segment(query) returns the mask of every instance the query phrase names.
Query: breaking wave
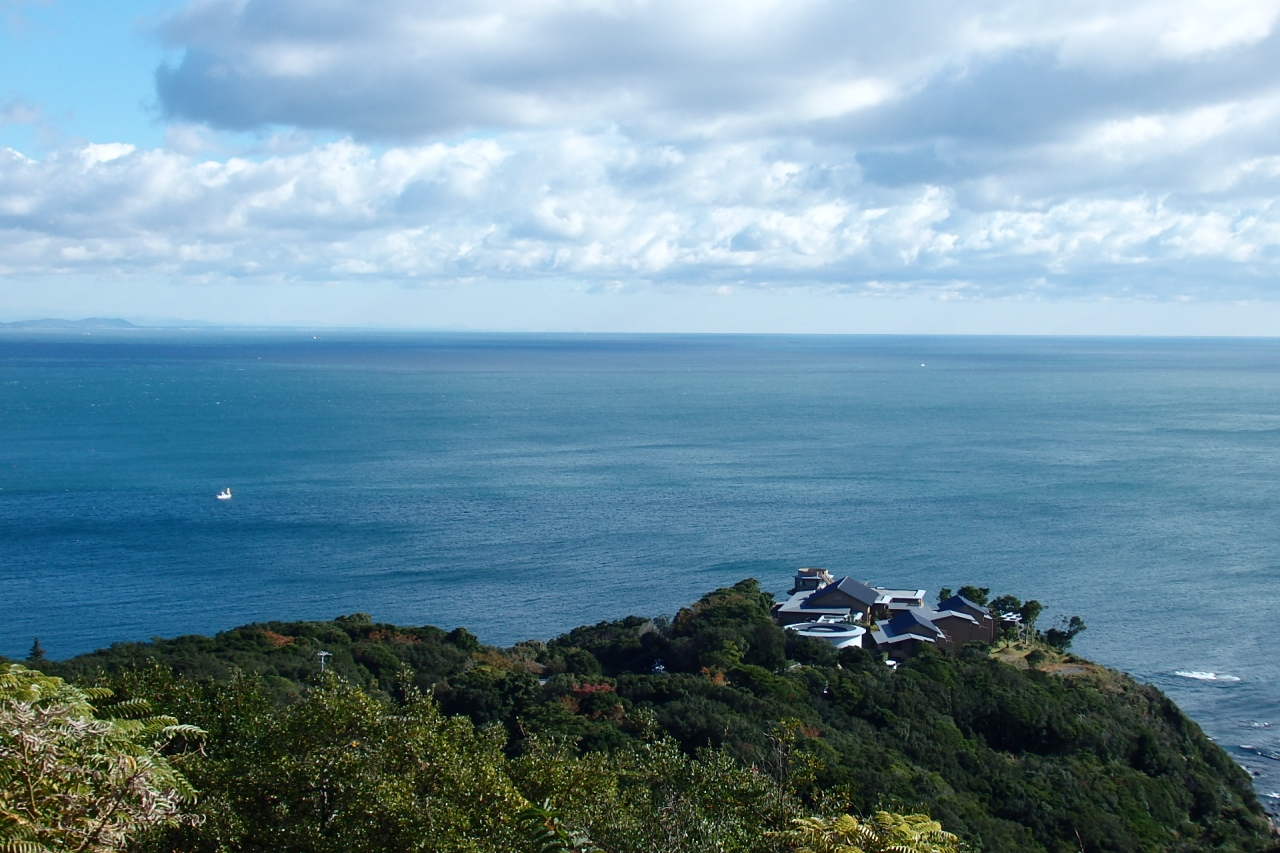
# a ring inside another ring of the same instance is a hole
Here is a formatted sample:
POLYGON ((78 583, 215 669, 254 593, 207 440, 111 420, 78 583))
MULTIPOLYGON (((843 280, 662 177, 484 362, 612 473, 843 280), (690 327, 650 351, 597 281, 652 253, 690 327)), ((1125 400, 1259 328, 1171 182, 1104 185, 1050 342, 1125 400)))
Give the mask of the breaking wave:
POLYGON ((1238 682, 1242 680, 1236 676, 1204 671, 1175 671, 1173 675, 1196 680, 1226 682, 1238 682))

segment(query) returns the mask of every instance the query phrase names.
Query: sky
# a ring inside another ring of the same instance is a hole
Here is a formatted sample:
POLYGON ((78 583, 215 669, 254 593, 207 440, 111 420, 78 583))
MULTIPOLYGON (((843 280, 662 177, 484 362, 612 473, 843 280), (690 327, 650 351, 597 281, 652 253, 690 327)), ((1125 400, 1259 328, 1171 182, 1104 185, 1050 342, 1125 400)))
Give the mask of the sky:
POLYGON ((1078 2, 793 0, 112 0, 0 0, 0 321, 110 315, 140 322, 553 331, 1274 335, 1280 328, 1280 33, 1280 0, 1078 2))

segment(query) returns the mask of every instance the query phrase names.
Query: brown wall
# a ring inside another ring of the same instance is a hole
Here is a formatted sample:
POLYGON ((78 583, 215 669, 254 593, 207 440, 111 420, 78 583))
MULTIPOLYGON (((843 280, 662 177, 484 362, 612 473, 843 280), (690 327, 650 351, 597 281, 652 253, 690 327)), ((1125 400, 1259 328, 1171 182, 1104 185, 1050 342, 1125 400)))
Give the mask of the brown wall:
POLYGON ((958 616, 938 618, 934 622, 946 632, 950 641, 948 645, 953 648, 958 648, 970 642, 990 642, 990 631, 981 624, 976 625, 968 620, 958 616))

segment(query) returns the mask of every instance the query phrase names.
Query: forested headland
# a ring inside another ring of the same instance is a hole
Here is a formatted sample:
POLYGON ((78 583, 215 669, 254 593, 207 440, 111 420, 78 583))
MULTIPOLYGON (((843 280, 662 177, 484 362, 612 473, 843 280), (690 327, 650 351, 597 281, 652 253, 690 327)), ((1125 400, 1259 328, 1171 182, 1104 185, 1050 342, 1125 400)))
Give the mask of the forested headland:
MULTIPOLYGON (((482 644, 469 631, 381 624, 360 613, 326 622, 269 622, 204 636, 120 644, 58 663, 34 655, 0 679, 0 851, 53 850, 56 828, 31 827, 65 815, 30 816, 31 749, 56 759, 71 729, 96 727, 102 750, 129 743, 120 773, 154 760, 158 782, 135 829, 110 842, 143 853, 394 853, 400 851, 604 851, 608 853, 880 849, 1001 851, 1266 851, 1279 849, 1246 774, 1159 690, 1045 647, 1029 655, 972 644, 956 654, 924 649, 895 670, 862 648, 841 650, 778 628, 770 618, 771 597, 750 580, 708 594, 670 620, 630 617, 503 649, 482 644), (85 723, 58 723, 57 708, 79 708, 85 723)), ((97 826, 88 806, 77 831, 86 838, 97 826)))

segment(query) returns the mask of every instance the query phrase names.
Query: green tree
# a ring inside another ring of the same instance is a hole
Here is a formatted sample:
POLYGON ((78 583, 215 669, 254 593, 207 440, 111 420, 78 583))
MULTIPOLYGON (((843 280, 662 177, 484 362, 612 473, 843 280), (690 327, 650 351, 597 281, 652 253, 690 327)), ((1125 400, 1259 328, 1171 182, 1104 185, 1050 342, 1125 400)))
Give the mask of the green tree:
POLYGON ((505 733, 499 726, 478 731, 466 717, 445 717, 431 699, 406 686, 402 704, 391 704, 330 673, 318 679, 295 704, 279 709, 252 695, 263 686, 251 681, 239 702, 217 703, 218 684, 203 684, 213 716, 208 725, 220 735, 190 771, 198 784, 218 793, 204 799, 205 825, 152 836, 150 850, 235 850, 244 853, 379 853, 393 851, 459 851, 496 853, 522 849, 518 813, 527 803, 505 774, 505 733))
POLYGON ((601 853, 598 848, 593 847, 584 834, 571 832, 551 809, 550 799, 540 804, 530 804, 517 815, 524 825, 527 843, 538 853, 601 853))
POLYGON ((8 853, 42 853, 55 850, 100 853, 121 850, 130 838, 151 827, 184 823, 183 806, 196 800, 194 790, 161 752, 176 739, 198 740, 204 732, 166 716, 151 716, 145 701, 121 702, 99 713, 90 702, 111 698, 106 689, 81 689, 18 664, 0 665, 0 849, 8 853))
POLYGON ((34 667, 48 662, 45 651, 38 638, 34 638, 32 646, 28 655, 27 662, 34 667))
POLYGON ((988 604, 988 610, 996 619, 1007 613, 1018 613, 1023 604, 1017 597, 1005 594, 997 597, 991 600, 988 604))
POLYGON ((1036 600, 1028 600, 1022 604, 1018 611, 1022 618, 1024 634, 1026 639, 1030 640, 1035 637, 1035 624, 1039 616, 1043 610, 1043 605, 1036 600))
POLYGON ((1045 632, 1045 643, 1060 651, 1066 651, 1071 645, 1077 635, 1087 629, 1086 623, 1078 616, 1059 616, 1054 626, 1045 632))
POLYGON ((970 585, 966 585, 959 588, 958 593, 961 596, 968 599, 978 605, 983 606, 987 604, 990 591, 989 588, 978 587, 970 585))
POLYGON ((523 793, 563 820, 563 828, 570 838, 589 838, 609 853, 702 853, 712 850, 728 853, 780 853, 785 843, 774 833, 799 813, 798 805, 769 774, 743 766, 722 750, 703 749, 691 756, 661 733, 651 713, 638 712, 632 720, 644 741, 627 745, 612 754, 579 753, 570 739, 536 736, 528 740, 526 753, 508 764, 513 778, 523 793))

